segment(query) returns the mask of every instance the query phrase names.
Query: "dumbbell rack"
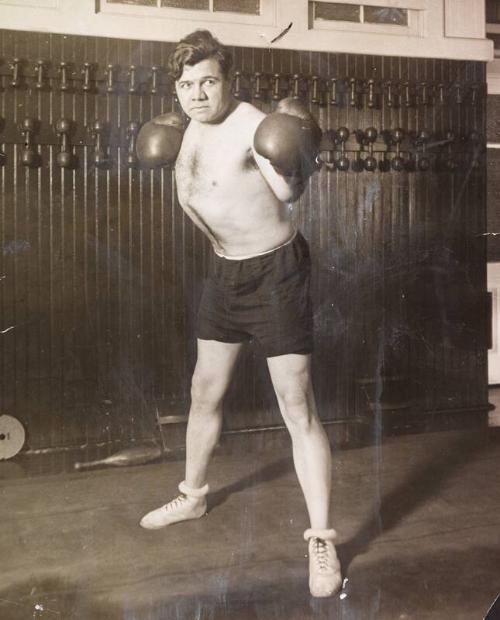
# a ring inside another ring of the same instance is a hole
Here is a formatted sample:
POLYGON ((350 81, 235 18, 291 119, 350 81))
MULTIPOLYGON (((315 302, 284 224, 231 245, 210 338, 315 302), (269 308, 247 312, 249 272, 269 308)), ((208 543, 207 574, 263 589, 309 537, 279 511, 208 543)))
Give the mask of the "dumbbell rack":
MULTIPOLYGON (((433 108, 444 110, 454 106, 460 109, 484 106, 484 85, 474 83, 383 80, 293 75, 258 72, 250 74, 235 70, 233 81, 233 93, 236 98, 271 109, 283 97, 299 98, 310 105, 312 113, 330 109, 368 110, 373 112, 382 109, 427 110, 433 108)), ((326 170, 351 171, 409 172, 434 170, 439 171, 453 171, 462 166, 477 165, 479 157, 485 146, 485 138, 479 131, 473 130, 467 134, 458 134, 451 128, 444 132, 432 132, 427 129, 407 130, 399 127, 391 128, 321 127, 326 131, 321 146, 326 170), (352 166, 348 155, 353 154, 352 166)), ((9 88, 40 93, 52 91, 67 95, 148 97, 161 98, 163 105, 174 108, 178 106, 173 82, 163 67, 131 65, 124 67, 110 63, 103 66, 87 62, 77 65, 64 60, 56 63, 41 59, 33 60, 14 58, 0 63, 0 73, 9 88)), ((131 120, 124 126, 98 119, 83 127, 72 119, 61 117, 49 126, 32 117, 26 117, 16 126, 7 119, 0 118, 0 137, 4 144, 24 142, 20 158, 22 166, 36 167, 42 164, 36 145, 61 145, 55 164, 62 168, 72 168, 77 164, 72 154, 72 145, 94 147, 93 161, 97 168, 108 168, 113 164, 107 146, 118 146, 127 152, 121 159, 123 165, 133 168, 138 166, 134 145, 141 120, 131 120)), ((0 165, 5 164, 6 155, 0 151, 0 165)))

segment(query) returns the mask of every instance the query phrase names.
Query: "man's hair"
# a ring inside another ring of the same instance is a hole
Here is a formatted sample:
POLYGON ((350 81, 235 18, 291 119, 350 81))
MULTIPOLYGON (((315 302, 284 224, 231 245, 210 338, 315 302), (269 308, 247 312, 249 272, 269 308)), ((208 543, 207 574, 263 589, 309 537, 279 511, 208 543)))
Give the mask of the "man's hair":
POLYGON ((207 30, 196 30, 181 40, 176 47, 169 59, 169 73, 174 80, 178 80, 182 74, 185 65, 194 65, 206 59, 215 58, 218 62, 222 73, 227 79, 232 65, 232 56, 229 50, 224 46, 207 30))

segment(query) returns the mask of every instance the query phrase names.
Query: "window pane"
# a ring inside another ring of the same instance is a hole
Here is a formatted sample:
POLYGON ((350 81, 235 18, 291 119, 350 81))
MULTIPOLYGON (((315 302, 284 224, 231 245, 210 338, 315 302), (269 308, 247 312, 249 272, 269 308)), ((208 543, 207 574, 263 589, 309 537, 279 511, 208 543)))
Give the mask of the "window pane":
POLYGON ((194 10, 209 10, 209 0, 161 0, 161 6, 164 7, 176 8, 194 10))
POLYGON ((133 5, 148 6, 157 6, 158 4, 157 0, 108 0, 108 3, 125 4, 133 5))
POLYGON ((500 3, 496 0, 486 0, 486 23, 500 23, 500 3))
POLYGON ((392 24, 404 26, 408 25, 407 16, 407 9, 399 9, 383 7, 364 6, 364 23, 387 24, 392 24))
POLYGON ((342 21, 360 22, 360 7, 357 5, 353 5, 341 3, 326 3, 314 2, 314 15, 315 19, 342 21))
POLYGON ((213 5, 214 11, 223 11, 237 13, 242 13, 256 15, 260 15, 260 0, 214 0, 213 5))

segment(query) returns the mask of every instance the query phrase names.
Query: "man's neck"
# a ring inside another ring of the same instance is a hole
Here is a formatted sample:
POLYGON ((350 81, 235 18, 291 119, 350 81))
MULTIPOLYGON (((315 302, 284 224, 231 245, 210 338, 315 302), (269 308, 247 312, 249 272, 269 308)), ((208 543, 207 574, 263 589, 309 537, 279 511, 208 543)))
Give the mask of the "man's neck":
POLYGON ((237 99, 233 98, 232 97, 227 107, 224 111, 220 116, 213 120, 208 122, 204 122, 198 121, 199 124, 203 126, 214 126, 219 125, 226 121, 231 114, 236 110, 240 103, 237 99))

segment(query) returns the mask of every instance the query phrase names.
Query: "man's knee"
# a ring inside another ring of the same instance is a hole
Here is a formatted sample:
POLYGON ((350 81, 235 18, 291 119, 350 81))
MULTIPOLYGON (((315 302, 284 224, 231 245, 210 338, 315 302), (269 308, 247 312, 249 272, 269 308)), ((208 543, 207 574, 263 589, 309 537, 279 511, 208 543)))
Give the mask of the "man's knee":
POLYGON ((226 382, 221 380, 220 377, 210 374, 203 374, 195 372, 192 379, 191 386, 191 404, 198 407, 218 407, 221 403, 226 390, 226 382))
POLYGON ((295 428, 302 431, 306 430, 310 427, 314 414, 314 410, 312 403, 311 395, 309 385, 299 383, 294 385, 290 385, 280 390, 279 395, 282 405, 282 412, 287 424, 292 430, 295 428))

